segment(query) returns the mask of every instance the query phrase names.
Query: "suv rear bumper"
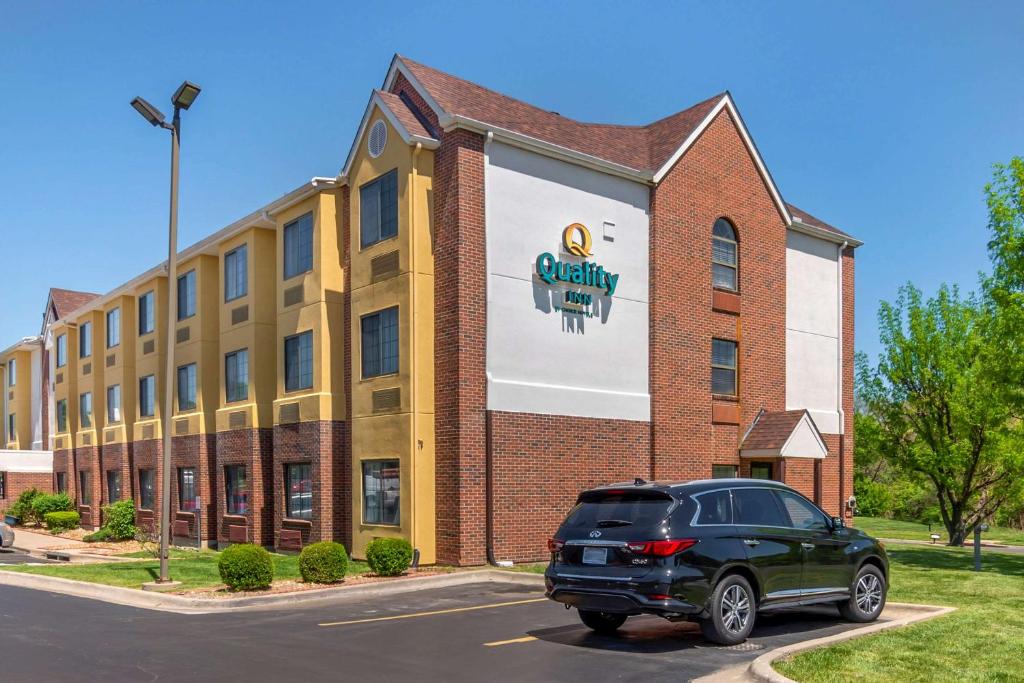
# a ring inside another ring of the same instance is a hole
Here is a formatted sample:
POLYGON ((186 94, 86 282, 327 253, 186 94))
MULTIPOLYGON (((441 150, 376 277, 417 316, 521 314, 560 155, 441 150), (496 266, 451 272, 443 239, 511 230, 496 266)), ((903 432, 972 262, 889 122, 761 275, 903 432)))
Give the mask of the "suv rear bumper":
POLYGON ((553 600, 578 609, 628 615, 651 614, 669 618, 681 618, 697 616, 702 612, 702 608, 685 601, 673 598, 667 599, 653 599, 633 591, 602 588, 587 588, 576 585, 569 586, 557 583, 549 584, 545 595, 553 600))

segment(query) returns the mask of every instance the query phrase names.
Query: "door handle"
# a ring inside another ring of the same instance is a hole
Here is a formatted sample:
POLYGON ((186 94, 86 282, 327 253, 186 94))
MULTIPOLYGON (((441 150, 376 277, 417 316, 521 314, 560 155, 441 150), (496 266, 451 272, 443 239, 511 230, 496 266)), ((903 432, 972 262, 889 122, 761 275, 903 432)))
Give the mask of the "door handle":
POLYGON ((812 550, 815 548, 815 544, 811 543, 810 543, 805 542, 801 543, 802 548, 806 550, 812 550))
POLYGON ((756 546, 760 544, 760 541, 756 539, 743 539, 743 543, 750 547, 756 546))

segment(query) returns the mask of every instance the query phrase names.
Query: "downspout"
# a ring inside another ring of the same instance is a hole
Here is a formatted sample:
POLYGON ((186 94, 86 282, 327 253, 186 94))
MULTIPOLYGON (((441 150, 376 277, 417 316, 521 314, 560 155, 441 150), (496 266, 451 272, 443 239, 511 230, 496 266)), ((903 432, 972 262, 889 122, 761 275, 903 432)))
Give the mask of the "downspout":
POLYGON ((843 387, 844 363, 844 317, 843 302, 844 298, 843 285, 843 254, 849 243, 845 240, 837 249, 837 312, 838 334, 837 371, 837 402, 840 438, 839 445, 839 517, 845 518, 846 505, 845 500, 845 475, 846 471, 845 458, 845 415, 843 407, 844 391, 843 387))
MULTIPOLYGON (((492 416, 485 403, 485 528, 486 562, 492 566, 503 566, 496 558, 494 550, 493 531, 494 527, 493 518, 493 465, 492 442, 492 416)), ((486 135, 484 146, 483 163, 484 167, 485 221, 484 259, 485 267, 485 317, 489 309, 491 301, 491 291, 490 274, 491 268, 490 255, 486 239, 486 209, 487 169, 489 165, 489 149, 494 137, 493 131, 489 131, 486 135)), ((486 356, 486 316, 485 318, 485 360, 486 356)), ((508 566, 510 562, 503 565, 508 566)))
POLYGON ((410 432, 411 438, 410 461, 410 490, 411 530, 412 544, 415 549, 419 538, 417 532, 419 522, 415 504, 417 496, 417 472, 418 438, 417 422, 418 374, 416 370, 417 359, 416 334, 417 330, 416 279, 416 271, 417 234, 415 228, 415 216, 416 186, 418 157, 423 145, 417 141, 412 154, 412 170, 410 177, 408 194, 410 245, 410 268, 411 272, 409 288, 410 316, 412 323, 410 327, 410 366, 412 395, 410 401, 412 424, 410 432))

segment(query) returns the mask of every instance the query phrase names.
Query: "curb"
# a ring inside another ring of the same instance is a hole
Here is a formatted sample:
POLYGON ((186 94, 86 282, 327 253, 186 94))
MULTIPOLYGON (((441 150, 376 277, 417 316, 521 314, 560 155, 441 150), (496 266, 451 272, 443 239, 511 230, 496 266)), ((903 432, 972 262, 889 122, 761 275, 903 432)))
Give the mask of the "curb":
POLYGON ((748 671, 752 679, 769 683, 795 683, 793 680, 776 671, 772 666, 773 662, 791 655, 859 637, 895 628, 926 620, 953 612, 957 608, 905 603, 890 603, 886 605, 916 613, 892 621, 872 623, 864 627, 833 635, 780 647, 761 655, 750 664, 748 671))
POLYGON ((0 571, 0 584, 56 593, 144 609, 182 614, 204 614, 281 607, 305 606, 309 603, 397 594, 427 589, 487 582, 543 587, 543 576, 492 569, 482 569, 423 577, 414 577, 385 582, 317 589, 307 591, 260 596, 220 599, 197 598, 148 592, 140 590, 18 572, 0 571))

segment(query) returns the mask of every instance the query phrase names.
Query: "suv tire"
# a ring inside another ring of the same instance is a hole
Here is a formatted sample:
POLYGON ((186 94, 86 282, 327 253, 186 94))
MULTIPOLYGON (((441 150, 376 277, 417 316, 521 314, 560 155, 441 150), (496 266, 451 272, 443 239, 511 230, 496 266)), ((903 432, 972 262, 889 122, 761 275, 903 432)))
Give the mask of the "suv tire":
POLYGON ((710 617, 700 621, 701 630, 706 639, 719 645, 735 645, 745 641, 753 628, 757 606, 753 591, 748 581, 742 575, 732 574, 721 579, 713 591, 710 602, 710 617))
POLYGON ((579 616, 583 624, 597 633, 605 635, 609 635, 615 633, 623 624, 628 619, 626 615, 608 613, 596 611, 584 610, 578 610, 579 616))
POLYGON ((849 599, 838 604, 839 611, 846 620, 862 623, 876 620, 884 608, 886 600, 887 590, 885 578, 881 570, 873 564, 865 564, 858 572, 851 586, 849 599))

